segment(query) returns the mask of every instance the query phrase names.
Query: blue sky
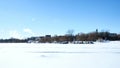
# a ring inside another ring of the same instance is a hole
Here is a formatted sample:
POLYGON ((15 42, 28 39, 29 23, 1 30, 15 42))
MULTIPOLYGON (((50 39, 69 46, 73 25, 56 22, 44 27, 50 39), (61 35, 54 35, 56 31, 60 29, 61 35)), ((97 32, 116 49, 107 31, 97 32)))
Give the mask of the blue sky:
POLYGON ((69 29, 73 29, 75 32, 75 34, 80 32, 87 33, 93 31, 95 31, 97 28, 100 32, 102 30, 106 30, 111 32, 120 33, 120 0, 0 0, 0 38, 11 38, 9 37, 22 38, 32 36, 42 36, 47 34, 56 35, 64 35, 69 29))

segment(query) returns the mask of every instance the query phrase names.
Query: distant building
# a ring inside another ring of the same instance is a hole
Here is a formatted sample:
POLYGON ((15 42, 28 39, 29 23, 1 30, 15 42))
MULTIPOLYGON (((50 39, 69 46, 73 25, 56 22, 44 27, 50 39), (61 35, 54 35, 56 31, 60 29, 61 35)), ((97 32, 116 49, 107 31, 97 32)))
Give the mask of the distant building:
POLYGON ((48 38, 51 38, 51 35, 47 35, 44 37, 48 38))
POLYGON ((100 42, 104 42, 106 40, 101 39, 103 38, 99 38, 95 41, 100 42))

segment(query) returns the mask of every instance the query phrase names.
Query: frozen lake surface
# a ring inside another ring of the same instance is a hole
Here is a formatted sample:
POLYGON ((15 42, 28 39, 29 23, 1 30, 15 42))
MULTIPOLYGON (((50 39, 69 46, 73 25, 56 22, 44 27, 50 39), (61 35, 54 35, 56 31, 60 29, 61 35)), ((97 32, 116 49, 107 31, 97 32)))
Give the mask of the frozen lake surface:
POLYGON ((0 68, 120 68, 120 41, 111 41, 113 42, 100 43, 96 42, 95 44, 48 44, 44 44, 24 43, 1 43, 0 46, 0 68))

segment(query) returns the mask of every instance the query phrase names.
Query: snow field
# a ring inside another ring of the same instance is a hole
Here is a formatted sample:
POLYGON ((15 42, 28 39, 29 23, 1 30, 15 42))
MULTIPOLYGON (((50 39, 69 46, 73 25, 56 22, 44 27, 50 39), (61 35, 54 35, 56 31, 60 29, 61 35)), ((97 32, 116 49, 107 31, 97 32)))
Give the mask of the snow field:
POLYGON ((120 68, 120 41, 110 41, 112 42, 102 43, 95 42, 95 44, 40 44, 28 43, 30 44, 24 43, 1 43, 0 46, 0 68, 120 68))

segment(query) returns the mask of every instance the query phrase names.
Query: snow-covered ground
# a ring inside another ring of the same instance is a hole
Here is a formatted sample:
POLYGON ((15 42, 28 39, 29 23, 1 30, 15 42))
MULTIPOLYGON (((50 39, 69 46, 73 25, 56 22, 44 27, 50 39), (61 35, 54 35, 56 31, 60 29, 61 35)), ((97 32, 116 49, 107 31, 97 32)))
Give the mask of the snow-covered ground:
POLYGON ((1 43, 0 46, 0 68, 120 68, 120 41, 111 41, 113 42, 100 43, 96 42, 95 44, 44 44, 22 43, 1 43))

